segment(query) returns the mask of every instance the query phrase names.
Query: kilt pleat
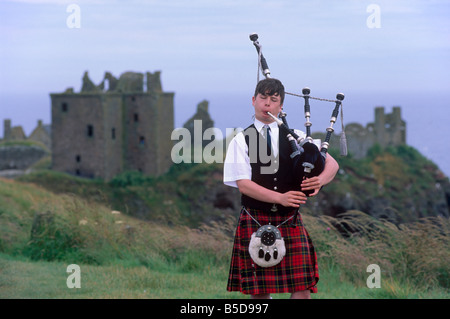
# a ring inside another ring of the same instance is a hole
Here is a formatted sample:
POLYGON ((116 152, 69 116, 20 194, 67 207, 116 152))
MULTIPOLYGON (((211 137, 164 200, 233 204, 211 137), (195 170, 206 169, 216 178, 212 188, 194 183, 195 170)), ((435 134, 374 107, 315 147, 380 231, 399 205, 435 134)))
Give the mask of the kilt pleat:
MULTIPOLYGON (((254 263, 250 256, 248 249, 252 233, 256 232, 259 227, 242 208, 235 235, 227 287, 227 291, 239 291, 245 294, 288 293, 305 290, 309 290, 313 293, 317 292, 316 285, 319 279, 317 259, 313 244, 307 231, 303 225, 300 212, 298 213, 296 225, 289 221, 279 227, 281 234, 284 239, 286 248, 286 255, 280 263, 272 267, 264 268, 254 263)), ((280 214, 247 208, 247 210, 261 225, 270 224, 277 226, 294 214, 295 210, 290 214, 280 214)))

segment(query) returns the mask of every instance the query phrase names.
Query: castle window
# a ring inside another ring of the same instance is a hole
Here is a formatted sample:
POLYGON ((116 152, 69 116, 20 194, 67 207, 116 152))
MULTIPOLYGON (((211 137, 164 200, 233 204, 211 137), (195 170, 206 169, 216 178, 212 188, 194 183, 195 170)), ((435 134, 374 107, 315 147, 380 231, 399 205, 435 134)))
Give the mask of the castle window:
POLYGON ((114 139, 115 139, 116 135, 115 137, 116 133, 115 128, 112 128, 111 133, 111 138, 114 139))
POLYGON ((81 175, 80 170, 78 169, 76 169, 76 174, 77 176, 81 175))
POLYGON ((62 112, 67 112, 68 108, 68 104, 66 103, 62 103, 61 108, 62 112))
POLYGON ((80 155, 76 155, 76 161, 77 163, 81 162, 81 156, 80 155))
POLYGON ((94 133, 94 129, 92 125, 87 125, 87 133, 88 137, 93 137, 94 133))
POLYGON ((145 145, 145 137, 141 136, 140 136, 139 140, 139 144, 141 145, 145 145))
POLYGON ((134 122, 139 122, 139 114, 138 113, 134 113, 134 122))
POLYGON ((132 96, 131 99, 134 103, 135 100, 135 96, 132 96))

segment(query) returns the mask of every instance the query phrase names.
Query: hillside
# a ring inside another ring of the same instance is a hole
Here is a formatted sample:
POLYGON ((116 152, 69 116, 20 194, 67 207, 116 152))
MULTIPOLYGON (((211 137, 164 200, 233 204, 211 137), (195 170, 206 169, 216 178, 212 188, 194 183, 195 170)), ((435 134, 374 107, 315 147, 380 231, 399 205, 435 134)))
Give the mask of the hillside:
MULTIPOLYGON (((201 207, 209 201, 202 192, 205 188, 210 190, 220 184, 216 166, 193 165, 174 169, 166 176, 156 179, 147 179, 137 174, 123 175, 107 185, 100 181, 87 181, 45 171, 26 176, 44 184, 46 188, 29 182, 0 179, 0 298, 246 298, 239 294, 228 294, 225 290, 233 233, 236 223, 236 211, 230 208, 220 209, 206 216, 194 211, 194 206, 186 206, 190 199, 198 199, 197 207, 205 210, 215 205, 201 207), (67 289, 65 268, 74 262, 82 268, 82 289, 67 289), (124 214, 147 204, 149 215, 134 217, 124 214), (187 227, 181 224, 191 218, 201 225, 197 227, 187 227), (111 209, 116 204, 130 210, 121 212, 111 209), (104 204, 115 196, 114 204, 104 204), (60 189, 58 194, 47 188, 60 189), (218 213, 230 211, 229 216, 218 213), (148 199, 144 201, 145 189, 148 199)), ((303 213, 303 220, 314 242, 318 254, 320 269, 319 293, 316 298, 447 298, 450 281, 448 262, 450 255, 450 219, 442 217, 430 217, 397 226, 385 220, 381 221, 359 211, 351 210, 337 218, 303 213), (367 267, 370 263, 379 265, 382 271, 381 289, 367 289, 367 267)))
MULTIPOLYGON (((57 194, 69 193, 78 195, 86 200, 106 205, 110 208, 141 219, 162 222, 169 225, 180 224, 196 227, 204 223, 223 220, 230 216, 236 216, 240 203, 240 195, 237 190, 226 186, 222 183, 223 164, 187 164, 181 163, 172 166, 169 172, 159 178, 148 178, 137 172, 125 172, 107 183, 102 181, 79 178, 48 170, 38 170, 31 174, 22 176, 18 180, 37 184, 57 194)), ((315 216, 326 215, 335 217, 347 211, 357 210, 378 218, 383 218, 395 224, 416 221, 421 217, 434 216, 449 217, 450 205, 450 183, 448 178, 430 161, 413 148, 408 146, 401 146, 384 150, 376 146, 371 148, 368 157, 360 160, 339 156, 336 151, 329 150, 339 163, 340 169, 334 181, 325 187, 316 197, 309 200, 302 211, 315 216)))
POLYGON ((450 181, 435 164, 420 154, 417 150, 412 147, 404 145, 383 149, 377 145, 370 149, 367 157, 359 160, 348 157, 341 157, 335 152, 331 152, 339 163, 340 169, 334 181, 325 187, 316 199, 315 204, 309 206, 311 213, 316 215, 321 214, 336 216, 349 210, 360 210, 374 217, 386 219, 395 224, 416 221, 420 218, 431 216, 440 216, 449 217, 450 211, 450 181))

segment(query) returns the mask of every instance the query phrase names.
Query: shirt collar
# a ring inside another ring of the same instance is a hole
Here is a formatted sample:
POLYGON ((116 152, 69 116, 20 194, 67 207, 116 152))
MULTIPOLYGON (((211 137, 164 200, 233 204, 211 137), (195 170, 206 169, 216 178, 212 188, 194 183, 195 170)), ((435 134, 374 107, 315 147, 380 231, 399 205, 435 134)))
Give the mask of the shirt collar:
MULTIPOLYGON (((255 118, 254 123, 255 126, 258 132, 262 131, 260 130, 267 124, 262 123, 262 122, 255 118)), ((272 132, 274 129, 278 129, 278 125, 275 121, 269 124, 268 124, 272 132)))

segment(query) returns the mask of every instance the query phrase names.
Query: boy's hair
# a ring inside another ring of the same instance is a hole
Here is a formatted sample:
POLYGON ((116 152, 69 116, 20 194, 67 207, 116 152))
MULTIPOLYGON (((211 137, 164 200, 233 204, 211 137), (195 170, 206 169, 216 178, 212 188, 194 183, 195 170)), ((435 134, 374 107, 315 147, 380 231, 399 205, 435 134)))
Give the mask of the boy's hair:
POLYGON ((285 93, 284 87, 280 80, 272 78, 267 78, 258 82, 258 83, 255 90, 254 97, 255 97, 259 94, 272 96, 277 94, 279 95, 281 100, 282 105, 284 101, 285 93))

